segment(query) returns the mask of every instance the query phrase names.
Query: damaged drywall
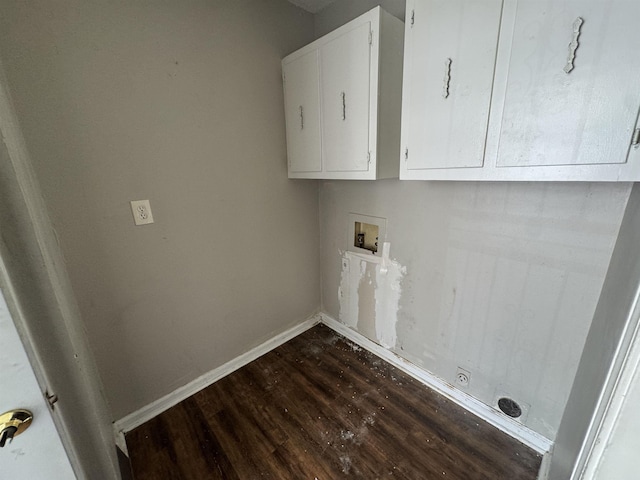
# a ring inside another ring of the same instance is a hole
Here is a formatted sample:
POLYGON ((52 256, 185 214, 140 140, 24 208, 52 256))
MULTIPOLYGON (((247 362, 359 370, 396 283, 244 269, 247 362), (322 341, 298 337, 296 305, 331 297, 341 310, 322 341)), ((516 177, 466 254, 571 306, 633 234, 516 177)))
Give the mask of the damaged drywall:
POLYGON ((402 292, 401 283, 407 269, 396 261, 388 258, 390 244, 385 242, 382 257, 369 256, 352 252, 340 252, 342 267, 340 284, 338 294, 340 309, 339 315, 340 321, 383 346, 387 348, 395 348, 397 339, 397 333, 396 329, 400 300, 402 292))

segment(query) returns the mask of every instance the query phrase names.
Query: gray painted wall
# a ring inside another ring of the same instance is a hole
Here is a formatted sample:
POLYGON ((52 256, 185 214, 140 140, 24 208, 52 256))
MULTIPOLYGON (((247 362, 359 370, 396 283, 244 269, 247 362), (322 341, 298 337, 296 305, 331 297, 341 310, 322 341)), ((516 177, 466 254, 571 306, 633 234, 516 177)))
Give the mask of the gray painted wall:
POLYGON ((315 16, 315 33, 317 38, 326 34, 378 5, 391 14, 404 21, 404 17, 406 4, 406 0, 338 0, 319 11, 315 16))
POLYGON ((143 2, 62 1, 35 0, 28 2, 3 2, 0 20, 0 50, 27 143, 57 234, 115 420, 155 400, 315 313, 319 305, 318 224, 318 183, 287 180, 280 58, 313 40, 313 17, 283 0, 143 2), (135 228, 128 201, 149 198, 156 224, 135 228))
MULTIPOLYGON (((595 411, 617 348, 621 342, 628 347, 630 336, 623 339, 623 332, 630 321, 636 294, 640 288, 640 258, 637 253, 640 242, 640 186, 634 184, 628 203, 602 291, 579 365, 564 415, 559 429, 549 479, 554 480, 561 480, 569 478, 595 411)), ((622 476, 612 476, 606 478, 629 478, 622 476)), ((633 331, 635 326, 628 327, 633 331)))

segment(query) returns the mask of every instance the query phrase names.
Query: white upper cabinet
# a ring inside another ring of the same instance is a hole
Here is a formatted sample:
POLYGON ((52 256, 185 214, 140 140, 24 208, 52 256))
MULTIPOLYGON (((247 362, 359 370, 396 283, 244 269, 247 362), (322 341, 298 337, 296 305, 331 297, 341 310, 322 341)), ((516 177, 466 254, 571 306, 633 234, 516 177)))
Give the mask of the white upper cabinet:
POLYGON ((640 30, 639 25, 640 1, 558 1, 522 0, 517 2, 513 28, 505 38, 511 46, 497 160, 497 166, 520 166, 622 164, 626 162, 632 134, 636 124, 640 102, 640 30))
POLYGON ((413 13, 415 20, 413 28, 407 20, 406 36, 405 82, 400 176, 407 179, 640 181, 640 163, 638 114, 640 109, 640 32, 637 21, 640 16, 640 0, 504 0, 502 7, 498 1, 454 0, 408 0, 407 19, 413 13), (462 69, 463 51, 475 59, 461 80, 455 65, 462 69), (445 40, 432 48, 424 48, 433 34, 445 40), (439 100, 433 92, 439 78, 442 96, 439 100), (423 23, 421 11, 429 11, 431 19, 423 23), (451 61, 445 72, 442 55, 451 61), (455 46, 452 52, 444 49, 451 41, 455 46), (429 92, 422 92, 420 85, 428 86, 429 92), (466 102, 459 106, 449 99, 466 102), (448 82, 448 98, 443 95, 448 82), (461 94, 474 98, 458 99, 461 94))
POLYGON ((286 57, 282 60, 285 95, 289 178, 362 179, 398 177, 397 153, 399 149, 403 42, 403 23, 377 7, 376 8, 286 57))
POLYGON ((405 148, 405 161, 401 162, 401 178, 411 177, 412 171, 437 168, 482 167, 483 164, 502 4, 502 0, 442 0, 416 1, 408 0, 407 9, 411 16, 407 21, 405 44, 406 53, 404 79, 402 144, 405 148))
POLYGON ((283 66, 283 76, 286 80, 285 93, 285 108, 286 130, 289 170, 296 173, 313 172, 320 172, 322 167, 320 151, 321 146, 320 123, 320 101, 318 55, 318 51, 312 51, 295 59, 283 66))

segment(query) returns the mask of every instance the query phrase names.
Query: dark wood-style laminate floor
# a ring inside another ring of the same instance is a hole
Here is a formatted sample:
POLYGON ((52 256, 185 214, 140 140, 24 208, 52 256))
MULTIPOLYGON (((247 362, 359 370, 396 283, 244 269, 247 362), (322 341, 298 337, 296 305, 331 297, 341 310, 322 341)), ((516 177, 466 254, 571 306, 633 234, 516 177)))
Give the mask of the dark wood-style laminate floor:
POLYGON ((382 360, 345 339, 325 326, 319 325, 306 332, 184 401, 126 435, 135 480, 164 479, 238 479, 329 480, 345 478, 450 479, 535 480, 542 458, 534 452, 382 360))

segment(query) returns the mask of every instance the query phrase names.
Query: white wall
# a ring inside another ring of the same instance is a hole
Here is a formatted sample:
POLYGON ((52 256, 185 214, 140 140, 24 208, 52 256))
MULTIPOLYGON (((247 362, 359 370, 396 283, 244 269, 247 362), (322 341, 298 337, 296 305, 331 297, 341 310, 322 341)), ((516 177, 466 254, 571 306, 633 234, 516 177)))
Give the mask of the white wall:
POLYGON ((313 39, 313 17, 283 0, 145 2, 61 1, 36 0, 28 2, 2 2, 0 21, 0 50, 29 150, 66 259, 68 270, 111 406, 113 418, 118 419, 229 360, 314 313, 319 306, 318 225, 317 183, 287 180, 280 58, 313 39), (134 228, 128 201, 150 198, 156 224, 134 228))
MULTIPOLYGON (((459 365, 472 374, 467 392, 489 405, 500 391, 531 407, 525 424, 551 439, 555 437, 601 289, 630 188, 628 184, 549 183, 403 182, 391 180, 374 182, 324 182, 321 186, 321 205, 323 309, 333 317, 351 323, 337 294, 342 281, 341 252, 348 248, 348 212, 387 218, 387 239, 391 244, 391 258, 407 270, 401 281, 398 308, 386 312, 383 319, 375 317, 383 310, 375 303, 388 296, 383 278, 368 270, 346 289, 359 312, 356 330, 383 345, 379 332, 389 339, 388 327, 380 328, 381 321, 396 330, 393 351, 451 383, 459 365)), ((351 272, 360 268, 351 263, 351 272)))

